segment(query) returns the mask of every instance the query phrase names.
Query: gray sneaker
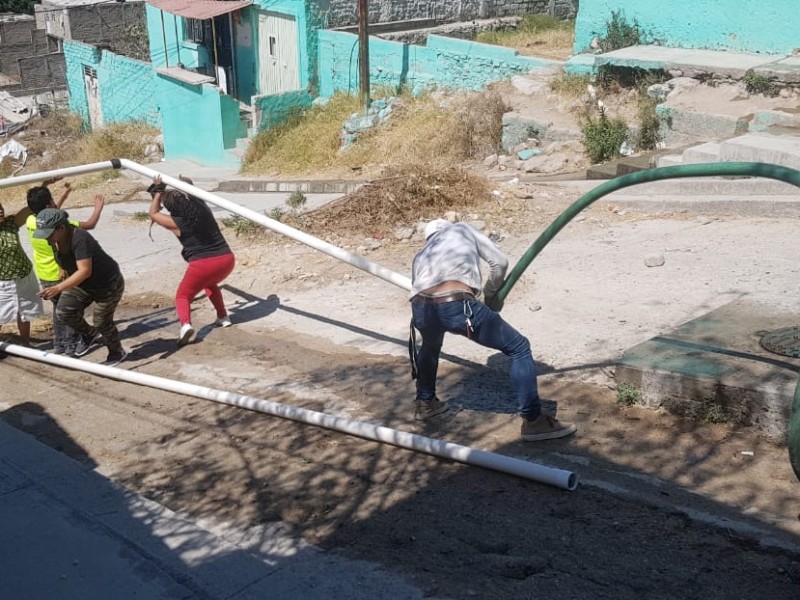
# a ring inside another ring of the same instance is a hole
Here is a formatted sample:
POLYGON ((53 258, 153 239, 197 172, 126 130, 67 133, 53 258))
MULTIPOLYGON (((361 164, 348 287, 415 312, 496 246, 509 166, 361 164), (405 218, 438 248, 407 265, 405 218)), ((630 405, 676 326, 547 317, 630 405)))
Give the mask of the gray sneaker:
POLYGON ((425 400, 417 399, 415 407, 415 419, 420 420, 426 420, 447 412, 450 408, 447 402, 439 400, 437 397, 430 400, 425 400))
POLYGON ((119 351, 115 352, 109 352, 106 360, 102 364, 106 366, 112 367, 117 365, 124 360, 128 355, 127 351, 123 347, 119 351))
POLYGON ((75 348, 74 355, 77 357, 81 357, 89 353, 94 348, 99 345, 102 340, 102 335, 99 331, 92 335, 81 335, 79 340, 75 348))

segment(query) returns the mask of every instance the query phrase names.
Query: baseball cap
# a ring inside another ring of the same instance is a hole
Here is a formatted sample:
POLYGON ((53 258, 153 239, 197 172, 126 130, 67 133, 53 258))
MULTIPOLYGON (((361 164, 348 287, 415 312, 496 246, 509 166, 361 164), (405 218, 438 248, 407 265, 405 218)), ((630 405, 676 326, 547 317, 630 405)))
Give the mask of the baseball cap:
POLYGON ((59 209, 51 208, 45 208, 39 212, 36 218, 36 229, 33 234, 33 237, 39 239, 47 239, 53 232, 56 228, 68 222, 68 216, 66 212, 59 209))
POLYGON ((450 222, 444 219, 436 219, 429 222, 425 227, 424 231, 424 235, 426 240, 436 233, 443 229, 451 224, 450 222))

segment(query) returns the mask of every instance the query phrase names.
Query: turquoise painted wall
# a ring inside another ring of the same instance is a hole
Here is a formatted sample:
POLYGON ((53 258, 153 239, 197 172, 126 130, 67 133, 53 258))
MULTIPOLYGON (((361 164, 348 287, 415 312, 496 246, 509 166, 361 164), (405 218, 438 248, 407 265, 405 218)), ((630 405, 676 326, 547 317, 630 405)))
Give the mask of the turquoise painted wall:
POLYGON ((261 96, 254 100, 256 104, 261 111, 261 119, 258 125, 259 130, 268 129, 277 125, 284 121, 292 110, 296 110, 311 107, 313 98, 307 91, 302 91, 290 92, 282 94, 261 96))
MULTIPOLYGON (((312 3, 305 0, 255 0, 254 4, 232 15, 234 32, 237 94, 244 102, 254 104, 262 110, 261 128, 274 125, 284 119, 291 106, 309 106, 312 98, 307 90, 314 85, 312 75, 317 58, 317 39, 310 28, 320 24, 312 3), (258 22, 261 9, 292 16, 297 24, 300 91, 272 96, 261 96, 258 88, 259 57, 258 22)), ((235 147, 236 139, 246 136, 244 124, 240 119, 238 101, 221 93, 212 85, 192 86, 167 77, 157 76, 156 94, 162 115, 166 158, 189 157, 205 164, 229 164, 236 159, 225 150, 235 147), (202 130, 198 128, 198 123, 204 124, 202 130)), ((214 62, 203 47, 183 39, 184 19, 146 5, 146 16, 153 69, 181 64, 190 69, 214 62)))
POLYGON ((88 126, 88 103, 85 87, 83 69, 84 65, 95 68, 98 76, 99 96, 104 124, 116 122, 143 121, 156 127, 161 126, 161 116, 153 93, 154 75, 150 64, 119 55, 78 42, 64 40, 64 52, 65 56, 70 110, 80 114, 88 126))
MULTIPOLYGON (((253 5, 232 14, 237 45, 234 50, 236 66, 237 92, 241 99, 249 103, 252 96, 259 95, 258 84, 259 60, 258 16, 261 9, 294 17, 298 28, 300 86, 307 89, 311 80, 310 75, 317 56, 316 46, 317 40, 310 27, 319 23, 313 8, 314 3, 304 0, 256 0, 253 5)), ((213 56, 202 46, 183 39, 184 18, 159 10, 148 4, 146 8, 146 15, 152 67, 176 66, 179 62, 187 68, 195 68, 199 66, 213 64, 213 56)))
POLYGON ((151 62, 154 68, 169 66, 176 66, 179 62, 188 68, 195 68, 199 65, 209 62, 208 53, 200 46, 194 43, 183 40, 183 18, 159 10, 146 3, 146 16, 151 62))
POLYGON ((63 45, 66 68, 66 77, 69 99, 69 110, 81 116, 87 128, 89 123, 88 104, 83 72, 83 66, 87 65, 96 69, 100 60, 100 50, 95 47, 65 39, 63 45))
POLYGON ((772 54, 790 54, 794 48, 800 47, 800 6, 797 0, 671 0, 667 3, 662 0, 581 0, 576 22, 574 53, 585 52, 594 37, 605 34, 613 11, 621 11, 630 24, 635 18, 645 33, 665 46, 753 52, 772 54))
MULTIPOLYGON (((394 88, 407 85, 415 94, 436 86, 472 90, 482 89, 489 83, 539 69, 560 66, 560 62, 519 55, 512 49, 458 39, 430 35, 425 46, 412 45, 371 37, 369 44, 370 78, 372 87, 387 86, 394 88)), ((338 91, 357 92, 359 85, 357 35, 329 30, 320 30, 319 35, 319 96, 329 97, 338 91)))
POLYGON ((239 16, 234 19, 234 24, 236 41, 235 54, 237 77, 237 93, 245 102, 250 102, 252 97, 258 93, 257 62, 257 12, 252 9, 246 9, 238 12, 239 16))
POLYGON ((239 119, 238 104, 234 99, 220 94, 217 88, 211 85, 192 85, 159 75, 156 76, 156 92, 161 104, 165 155, 166 159, 179 158, 192 158, 205 165, 234 166, 238 162, 226 150, 235 146, 236 138, 245 136, 244 128, 239 119))

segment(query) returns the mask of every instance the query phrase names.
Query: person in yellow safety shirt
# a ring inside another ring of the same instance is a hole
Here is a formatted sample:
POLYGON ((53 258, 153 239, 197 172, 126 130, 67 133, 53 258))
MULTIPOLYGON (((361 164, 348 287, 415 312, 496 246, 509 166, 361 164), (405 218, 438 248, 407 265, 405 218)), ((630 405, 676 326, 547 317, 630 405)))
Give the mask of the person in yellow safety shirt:
MULTIPOLYGON (((55 261, 53 249, 46 239, 38 239, 33 236, 36 226, 36 217, 44 208, 60 208, 68 198, 72 190, 69 183, 65 181, 63 191, 56 201, 47 187, 59 179, 49 179, 40 186, 30 188, 27 192, 27 204, 32 214, 26 219, 26 226, 33 254, 33 263, 35 272, 43 288, 54 286, 64 279, 63 272, 55 261)), ((55 310, 59 296, 51 298, 53 309, 53 353, 73 357, 81 336, 59 320, 55 310)), ((94 200, 94 211, 86 221, 70 220, 71 224, 86 230, 94 229, 101 215, 104 205, 104 197, 97 195, 94 200)))

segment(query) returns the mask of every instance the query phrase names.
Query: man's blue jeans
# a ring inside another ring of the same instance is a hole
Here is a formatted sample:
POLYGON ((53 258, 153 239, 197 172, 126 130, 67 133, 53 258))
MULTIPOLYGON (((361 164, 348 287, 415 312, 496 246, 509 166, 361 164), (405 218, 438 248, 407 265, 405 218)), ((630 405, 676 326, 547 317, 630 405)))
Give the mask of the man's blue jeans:
POLYGON ((483 346, 503 352, 510 360, 510 378, 517 400, 520 415, 528 420, 537 418, 541 412, 541 401, 539 397, 536 371, 528 339, 503 320, 501 316, 476 299, 433 304, 412 302, 412 322, 415 328, 421 332, 422 344, 417 357, 418 375, 416 385, 418 399, 427 400, 434 398, 436 393, 436 379, 440 354, 445 333, 451 333, 467 337, 483 346), (472 331, 468 332, 468 318, 472 325, 472 331))

